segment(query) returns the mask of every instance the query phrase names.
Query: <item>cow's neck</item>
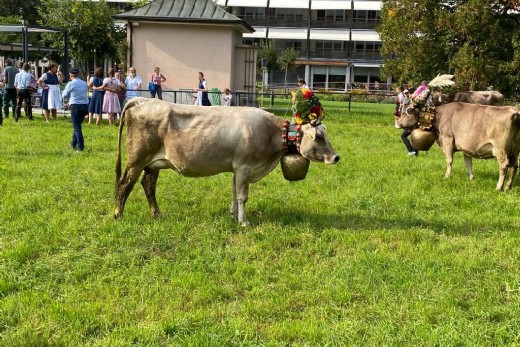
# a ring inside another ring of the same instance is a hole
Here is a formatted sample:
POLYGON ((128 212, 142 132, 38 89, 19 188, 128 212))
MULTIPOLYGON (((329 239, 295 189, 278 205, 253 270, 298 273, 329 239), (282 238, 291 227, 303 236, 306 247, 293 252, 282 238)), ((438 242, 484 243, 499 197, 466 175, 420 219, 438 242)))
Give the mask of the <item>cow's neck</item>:
POLYGON ((284 154, 300 153, 300 149, 302 133, 300 124, 292 124, 288 121, 284 121, 282 125, 282 141, 284 154))

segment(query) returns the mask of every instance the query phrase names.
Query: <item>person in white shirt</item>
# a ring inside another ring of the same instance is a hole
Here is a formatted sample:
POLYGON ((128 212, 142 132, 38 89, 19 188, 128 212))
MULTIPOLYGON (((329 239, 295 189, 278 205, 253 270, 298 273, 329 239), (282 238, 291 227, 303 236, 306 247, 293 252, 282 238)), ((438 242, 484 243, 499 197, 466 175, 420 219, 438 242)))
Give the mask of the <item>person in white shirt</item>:
POLYGON ((233 106, 233 96, 228 88, 227 87, 224 91, 223 99, 224 101, 224 106, 233 106))

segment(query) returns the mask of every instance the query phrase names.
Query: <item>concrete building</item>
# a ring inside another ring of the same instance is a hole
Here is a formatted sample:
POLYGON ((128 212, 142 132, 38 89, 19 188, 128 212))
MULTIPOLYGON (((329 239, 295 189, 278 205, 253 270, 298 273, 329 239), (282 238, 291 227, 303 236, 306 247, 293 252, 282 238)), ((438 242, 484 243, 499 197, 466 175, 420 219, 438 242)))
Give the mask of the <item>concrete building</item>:
MULTIPOLYGON (((291 76, 294 82, 298 77, 305 78, 309 86, 315 89, 345 90, 355 87, 379 86, 384 87, 387 80, 387 76, 380 76, 379 68, 384 63, 380 53, 381 43, 379 35, 374 28, 380 21, 381 1, 361 0, 214 0, 231 13, 248 22, 256 31, 243 33, 244 44, 259 44, 261 40, 275 39, 279 50, 292 47, 298 52, 297 69, 291 76)), ((270 85, 283 82, 283 74, 274 72, 270 76, 270 85)))
MULTIPOLYGON (((225 11, 210 0, 156 0, 146 5, 114 16, 115 20, 126 23, 128 44, 128 65, 134 66, 143 80, 143 89, 147 88, 148 83, 155 67, 160 67, 167 80, 163 85, 163 89, 196 89, 198 84, 197 72, 203 71, 209 88, 240 90, 254 92, 256 80, 256 69, 257 47, 243 44, 243 35, 253 34, 254 30, 247 22, 225 11)), ((163 93, 164 100, 173 101, 173 94, 163 93)))

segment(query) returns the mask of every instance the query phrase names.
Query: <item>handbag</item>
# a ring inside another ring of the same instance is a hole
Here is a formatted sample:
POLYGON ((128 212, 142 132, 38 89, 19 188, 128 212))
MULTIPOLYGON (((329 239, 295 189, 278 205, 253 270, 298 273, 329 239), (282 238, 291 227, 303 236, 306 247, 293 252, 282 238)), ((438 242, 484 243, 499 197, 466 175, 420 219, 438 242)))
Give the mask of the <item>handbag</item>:
POLYGON ((149 82, 149 86, 148 87, 150 92, 155 92, 156 89, 155 86, 154 82, 150 81, 152 82, 149 82))

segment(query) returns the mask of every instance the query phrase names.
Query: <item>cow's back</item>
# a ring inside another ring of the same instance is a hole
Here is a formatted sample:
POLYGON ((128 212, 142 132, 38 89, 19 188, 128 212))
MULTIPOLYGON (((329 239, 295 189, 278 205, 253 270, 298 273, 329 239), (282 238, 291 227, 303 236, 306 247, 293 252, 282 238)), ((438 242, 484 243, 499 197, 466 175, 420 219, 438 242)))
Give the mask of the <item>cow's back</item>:
POLYGON ((153 99, 157 101, 144 101, 125 111, 125 120, 127 127, 127 152, 138 160, 143 160, 159 167, 169 161, 172 168, 184 175, 195 177, 207 176, 223 172, 232 172, 239 165, 256 167, 275 166, 283 151, 281 132, 282 119, 260 109, 247 107, 207 107, 173 104, 153 99))
POLYGON ((468 91, 464 92, 456 92, 449 95, 448 102, 458 102, 471 103, 485 105, 489 105, 498 106, 503 105, 504 101, 504 96, 500 92, 496 91, 468 91))
POLYGON ((458 150, 477 158, 488 158, 493 157, 493 147, 505 148, 513 137, 517 137, 520 133, 518 126, 518 109, 508 106, 492 106, 454 102, 436 108, 435 128, 438 133, 439 144, 447 141, 452 142, 455 150, 458 150))

